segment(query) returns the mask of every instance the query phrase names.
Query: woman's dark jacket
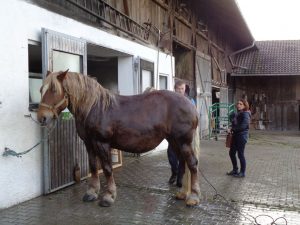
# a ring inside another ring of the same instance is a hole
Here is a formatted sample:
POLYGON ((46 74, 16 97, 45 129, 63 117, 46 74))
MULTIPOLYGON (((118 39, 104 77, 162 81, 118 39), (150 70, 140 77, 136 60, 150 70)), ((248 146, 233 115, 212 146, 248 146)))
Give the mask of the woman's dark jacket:
POLYGON ((233 136, 248 136, 249 127, 251 115, 250 111, 242 111, 240 112, 234 113, 230 115, 230 119, 232 126, 231 131, 232 129, 233 136))

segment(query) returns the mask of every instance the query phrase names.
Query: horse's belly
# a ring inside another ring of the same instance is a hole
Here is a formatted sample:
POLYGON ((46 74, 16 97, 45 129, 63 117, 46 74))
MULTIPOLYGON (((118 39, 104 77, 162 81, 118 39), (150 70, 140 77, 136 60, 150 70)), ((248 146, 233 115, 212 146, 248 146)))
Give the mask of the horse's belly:
POLYGON ((137 137, 130 136, 126 137, 121 137, 117 138, 117 140, 113 145, 112 143, 112 147, 117 148, 124 151, 134 153, 143 153, 151 150, 158 146, 162 141, 165 138, 163 137, 156 137, 152 136, 146 137, 137 137))

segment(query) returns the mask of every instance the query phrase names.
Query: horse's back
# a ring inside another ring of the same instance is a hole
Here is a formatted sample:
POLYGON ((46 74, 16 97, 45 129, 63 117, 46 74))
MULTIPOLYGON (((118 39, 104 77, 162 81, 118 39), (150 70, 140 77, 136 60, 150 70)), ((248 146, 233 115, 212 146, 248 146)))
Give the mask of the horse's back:
POLYGON ((150 123, 163 123, 170 131, 174 129, 174 132, 181 132, 177 129, 190 129, 190 127, 196 128, 198 123, 198 119, 197 112, 196 108, 187 97, 181 95, 175 92, 170 91, 166 90, 158 90, 150 92, 144 94, 131 96, 123 96, 120 102, 123 109, 123 113, 131 113, 135 120, 151 119, 150 123))

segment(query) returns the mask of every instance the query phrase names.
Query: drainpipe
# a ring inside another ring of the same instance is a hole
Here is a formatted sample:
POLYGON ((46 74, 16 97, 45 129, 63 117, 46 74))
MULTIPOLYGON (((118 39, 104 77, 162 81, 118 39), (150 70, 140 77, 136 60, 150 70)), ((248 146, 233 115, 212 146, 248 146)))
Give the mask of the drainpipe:
POLYGON ((248 68, 244 67, 234 64, 232 59, 231 57, 237 54, 250 49, 254 47, 255 47, 255 41, 253 41, 253 43, 251 45, 239 50, 234 52, 230 54, 229 54, 228 58, 232 67, 233 68, 237 68, 246 69, 248 68))
POLYGON ((159 61, 160 47, 159 48, 160 41, 160 37, 161 33, 160 29, 159 29, 155 27, 158 31, 158 36, 157 51, 157 73, 156 88, 158 91, 159 87, 159 61))

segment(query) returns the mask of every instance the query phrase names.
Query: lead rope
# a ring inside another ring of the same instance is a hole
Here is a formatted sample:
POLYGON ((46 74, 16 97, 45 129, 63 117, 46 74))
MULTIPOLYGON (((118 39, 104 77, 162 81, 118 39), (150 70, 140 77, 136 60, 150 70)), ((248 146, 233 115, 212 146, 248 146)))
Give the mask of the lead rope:
POLYGON ((210 182, 203 173, 199 167, 198 168, 198 169, 204 179, 212 188, 215 192, 213 199, 215 200, 219 197, 220 197, 226 202, 228 206, 238 213, 238 214, 242 216, 253 224, 256 225, 262 225, 262 224, 257 222, 258 218, 262 217, 266 217, 271 219, 273 221, 269 224, 272 225, 277 225, 276 221, 277 222, 279 220, 283 220, 285 221, 285 225, 288 225, 288 223, 285 217, 279 217, 275 219, 274 218, 270 216, 265 214, 261 214, 255 217, 246 212, 241 212, 234 207, 231 203, 230 200, 226 199, 223 195, 219 194, 219 193, 217 190, 210 182), (251 217, 253 220, 253 221, 249 218, 247 217, 251 217))
MULTIPOLYGON (((41 126, 39 122, 36 119, 32 118, 31 114, 27 115, 24 116, 30 118, 36 123, 40 125, 40 127, 45 127, 47 130, 48 135, 47 136, 53 131, 57 124, 58 115, 56 109, 67 101, 67 105, 68 103, 68 97, 65 90, 65 94, 63 99, 59 102, 53 106, 43 103, 41 103, 39 104, 51 110, 54 114, 56 119, 54 121, 53 126, 49 128, 48 126, 41 126)), ((22 155, 26 154, 33 150, 36 147, 45 141, 49 140, 47 139, 49 138, 42 138, 39 142, 32 147, 27 150, 18 153, 15 151, 7 147, 6 146, 2 155, 4 157, 11 156, 22 157, 22 155)))
MULTIPOLYGON (((28 153, 45 141, 49 140, 47 139, 49 138, 42 138, 39 142, 32 147, 27 150, 20 152, 16 152, 16 151, 11 149, 7 147, 6 146, 2 155, 3 157, 14 156, 19 158, 28 153)), ((57 119, 55 119, 52 126, 51 127, 47 126, 41 126, 39 122, 35 119, 33 118, 31 114, 25 116, 31 118, 34 122, 40 125, 40 127, 45 127, 47 130, 48 135, 47 136, 53 131, 57 124, 57 119)))

